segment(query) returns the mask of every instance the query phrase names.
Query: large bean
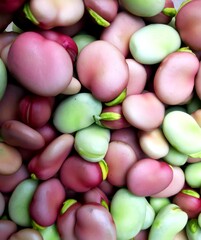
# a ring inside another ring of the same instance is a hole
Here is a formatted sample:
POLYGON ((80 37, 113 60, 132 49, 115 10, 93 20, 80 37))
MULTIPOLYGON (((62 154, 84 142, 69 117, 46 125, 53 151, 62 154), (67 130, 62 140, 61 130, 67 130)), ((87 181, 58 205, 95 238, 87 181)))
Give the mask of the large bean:
POLYGON ((91 91, 92 94, 99 100, 103 102, 107 102, 111 101, 120 95, 125 88, 128 82, 128 67, 125 59, 122 53, 114 46, 110 43, 106 41, 102 40, 96 40, 85 47, 80 53, 78 57, 76 66, 79 79, 82 85, 91 91), (100 51, 96 51, 97 48, 100 51), (96 62, 96 64, 92 63, 96 62))
POLYGON ((149 158, 145 158, 138 161, 134 163, 133 164, 128 171, 127 176, 127 186, 130 191, 134 194, 138 196, 148 196, 156 194, 168 187, 171 182, 173 178, 173 171, 171 167, 166 162, 153 159, 149 158))
POLYGON ((9 216, 14 222, 20 226, 25 227, 30 227, 31 225, 31 218, 29 208, 30 208, 30 204, 32 200, 34 193, 36 190, 38 185, 38 181, 31 179, 26 179, 19 184, 18 184, 14 191, 13 191, 9 200, 8 206, 8 210, 9 216))
POLYGON ((51 178, 41 183, 40 183, 36 189, 34 193, 33 197, 31 200, 29 209, 30 211, 30 215, 32 219, 36 224, 41 226, 44 227, 48 227, 54 224, 57 218, 60 209, 65 198, 65 190, 59 179, 55 178, 51 178))
POLYGON ((185 226, 188 220, 188 218, 187 214, 183 211, 175 204, 168 204, 168 205, 164 207, 158 212, 150 229, 150 231, 148 239, 151 240, 161 239, 166 240, 173 240, 175 235, 182 230, 185 226))
POLYGON ((6 220, 0 219, 0 226, 1 240, 8 240, 8 239, 11 235, 17 231, 17 224, 14 222, 10 220, 6 220))
POLYGON ((126 240, 130 239, 134 237, 139 233, 143 226, 145 218, 146 212, 146 200, 144 197, 140 197, 133 194, 125 188, 121 188, 114 194, 112 200, 111 199, 110 211, 114 220, 116 226, 117 234, 117 239, 120 240, 126 240))

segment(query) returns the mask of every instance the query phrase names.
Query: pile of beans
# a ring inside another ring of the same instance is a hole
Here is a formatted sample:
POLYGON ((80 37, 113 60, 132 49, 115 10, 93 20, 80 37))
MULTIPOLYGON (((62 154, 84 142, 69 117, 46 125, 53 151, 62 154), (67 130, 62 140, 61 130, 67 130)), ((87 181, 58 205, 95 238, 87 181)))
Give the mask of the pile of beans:
POLYGON ((13 1, 3 0, 0 4, 0 177, 0 240, 151 240, 201 240, 201 53, 201 0, 194 0, 183 2, 164 0, 132 0, 17 0, 13 1))

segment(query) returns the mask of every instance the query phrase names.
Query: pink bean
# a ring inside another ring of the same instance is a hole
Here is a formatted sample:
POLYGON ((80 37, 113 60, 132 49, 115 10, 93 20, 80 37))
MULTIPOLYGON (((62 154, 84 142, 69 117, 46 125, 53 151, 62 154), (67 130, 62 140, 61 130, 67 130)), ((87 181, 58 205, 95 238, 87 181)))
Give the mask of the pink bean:
POLYGON ((134 194, 138 195, 139 196, 148 196, 156 194, 168 187, 171 182, 173 178, 173 171, 172 169, 166 162, 153 159, 149 158, 145 158, 138 161, 131 166, 128 172, 127 177, 127 186, 130 191, 134 194))
POLYGON ((163 120, 165 112, 165 108, 162 102, 158 99, 154 93, 150 92, 142 92, 144 93, 129 96, 123 101, 122 106, 122 110, 125 117, 128 122, 133 126, 141 130, 151 130, 160 126, 163 120))

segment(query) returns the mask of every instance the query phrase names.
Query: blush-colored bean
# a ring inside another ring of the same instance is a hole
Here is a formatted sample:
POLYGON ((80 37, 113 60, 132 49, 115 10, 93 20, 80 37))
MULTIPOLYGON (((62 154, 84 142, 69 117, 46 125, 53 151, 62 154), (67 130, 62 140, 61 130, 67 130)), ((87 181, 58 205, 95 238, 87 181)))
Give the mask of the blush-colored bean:
POLYGON ((154 129, 149 131, 139 131, 139 135, 138 133, 139 138, 139 142, 142 149, 150 158, 158 159, 162 158, 168 154, 169 150, 169 144, 164 136, 162 130, 159 128, 154 129))
POLYGON ((19 104, 19 110, 20 120, 29 126, 34 128, 38 128, 41 127, 46 124, 49 120, 51 116, 53 107, 54 105, 54 98, 52 97, 44 97, 32 94, 33 95, 28 95, 24 96, 21 100, 19 104))
POLYGON ((110 141, 108 149, 105 158, 104 158, 107 164, 109 169, 107 179, 112 185, 120 187, 121 186, 125 186, 126 184, 126 179, 127 173, 130 168, 137 160, 136 154, 130 146, 130 145, 120 141, 110 141))
POLYGON ((81 199, 83 203, 95 203, 93 202, 100 204, 105 207, 108 208, 109 204, 109 199, 105 192, 99 187, 94 187, 96 188, 93 188, 82 194, 81 199))
POLYGON ((30 203, 30 215, 33 221, 37 224, 43 227, 45 227, 50 226, 54 224, 57 218, 60 209, 65 199, 65 190, 62 184, 59 179, 55 178, 52 178, 40 183, 35 191, 32 199, 30 203))
POLYGON ((174 52, 168 55, 160 64, 155 74, 153 82, 156 95, 164 104, 172 105, 176 105, 181 104, 187 100, 191 95, 194 88, 195 77, 198 71, 199 67, 199 62, 197 58, 194 53, 186 51, 181 49, 181 51, 174 52), (186 68, 187 64, 190 68, 186 68), (180 89, 180 91, 177 90, 180 89))
POLYGON ((129 58, 125 60, 126 61, 128 65, 129 71, 129 79, 128 84, 126 89, 127 96, 131 95, 138 94, 142 93, 145 87, 147 81, 148 75, 145 66, 139 63, 133 59, 129 58))
POLYGON ((70 56, 63 47, 54 41, 47 39, 37 32, 25 32, 19 35, 12 44, 8 53, 7 66, 11 74, 15 76, 19 83, 23 85, 25 88, 34 93, 43 96, 55 96, 62 92, 66 88, 70 82, 72 78, 73 70, 72 62, 70 56), (28 56, 32 56, 31 58, 28 56))
POLYGON ((62 240, 77 240, 77 238, 75 235, 75 233, 76 217, 77 210, 81 207, 82 204, 78 202, 74 199, 68 199, 63 203, 63 207, 62 207, 57 219, 56 226, 58 230, 60 236, 62 240))
POLYGON ((145 130, 146 131, 151 130, 160 126, 163 120, 165 112, 165 108, 162 102, 158 99, 154 93, 150 92, 142 92, 144 93, 133 95, 127 96, 125 100, 123 101, 122 105, 122 109, 124 116, 129 123, 133 126, 141 130, 145 130))
POLYGON ((41 134, 34 129, 23 123, 17 120, 6 120, 1 126, 1 135, 3 139, 4 142, 12 146, 17 147, 21 147, 27 149, 33 150, 37 150, 41 148, 45 145, 45 141, 41 134))
POLYGON ((83 158, 76 154, 73 154, 66 159, 61 167, 60 172, 60 177, 62 184, 66 187, 64 188, 70 189, 77 192, 85 192, 92 188, 97 187, 107 176, 108 169, 107 165, 103 160, 99 162, 90 162, 83 159, 83 158))
MULTIPOLYGON (((106 21, 110 23, 111 22, 115 19, 117 14, 119 5, 117 0, 111 0, 109 1, 105 0, 101 1, 95 0, 84 0, 84 2, 85 6, 88 10, 90 14, 90 10, 91 10, 106 21)), ((92 15, 93 17, 93 14, 92 15)), ((96 18, 95 19, 96 21, 96 18)))
POLYGON ((115 18, 108 27, 103 30, 100 36, 100 39, 109 42, 118 48, 125 57, 129 54, 129 40, 131 36, 135 31, 146 25, 145 24, 144 21, 139 17, 133 15, 129 13, 124 11, 120 11, 115 18))
POLYGON ((1 240, 8 240, 8 239, 12 234, 16 232, 18 228, 16 223, 13 222, 13 221, 6 219, 8 220, 0 219, 0 226, 1 240))
POLYGON ((69 95, 73 95, 78 93, 80 92, 82 87, 80 82, 77 78, 73 77, 72 78, 69 84, 66 88, 66 89, 63 90, 61 94, 69 95))
POLYGON ((199 214, 201 211, 201 200, 200 196, 198 192, 191 188, 185 188, 180 191, 180 192, 173 196, 172 202, 176 204, 183 210, 188 214, 188 218, 197 218, 199 214))
POLYGON ((156 194, 152 195, 152 197, 162 198, 166 197, 170 197, 178 193, 184 187, 185 181, 185 176, 183 170, 182 171, 181 167, 176 166, 172 166, 173 174, 173 178, 169 185, 163 190, 160 192, 156 194))
POLYGON ((196 76, 195 81, 195 90, 200 100, 201 98, 201 83, 200 85, 201 81, 201 60, 199 64, 199 69, 196 76))
POLYGON ((26 0, 9 1, 11 0, 5 0, 1 2, 0 5, 0 12, 3 13, 13 13, 17 11, 20 7, 22 7, 25 1, 26 0))
POLYGON ((24 180, 28 178, 29 177, 29 173, 27 168, 25 164, 23 162, 19 169, 15 172, 13 174, 9 175, 0 174, 0 191, 6 193, 12 192, 19 183, 24 180))
POLYGON ((201 4, 200 0, 195 0, 197 1, 193 1, 187 2, 180 7, 178 12, 176 15, 175 20, 175 24, 176 28, 180 35, 183 42, 192 49, 195 50, 201 50, 201 43, 200 45, 201 40, 201 36, 200 31, 201 27, 200 22, 201 18, 200 17, 199 11, 201 4))
POLYGON ((28 164, 28 168, 29 172, 34 174, 38 179, 44 180, 48 179, 54 176, 59 170, 65 159, 67 158, 71 151, 73 147, 74 142, 74 138, 72 135, 68 134, 62 134, 56 138, 45 147, 44 150, 30 160, 28 164))
POLYGON ((0 166, 0 174, 6 175, 10 175, 16 173, 14 172, 18 171, 22 164, 22 157, 19 151, 15 148, 3 142, 0 142, 0 159, 1 157, 0 166))
POLYGON ((82 85, 86 88, 90 90, 94 97, 103 102, 107 102, 111 101, 120 95, 127 85, 128 81, 128 67, 125 59, 122 53, 115 46, 108 42, 103 40, 97 40, 87 45, 87 46, 82 50, 78 56, 76 67, 79 79, 82 85), (92 64, 95 62, 97 64, 92 64), (99 51, 96 50, 99 49, 99 51))
POLYGON ((41 235, 37 230, 30 228, 24 228, 26 229, 22 229, 11 235, 8 239, 9 240, 28 240, 26 239, 33 240, 43 240, 42 236, 41 235))
POLYGON ((169 186, 173 178, 173 171, 172 169, 166 162, 153 159, 149 158, 145 158, 138 161, 133 164, 130 168, 127 174, 127 186, 130 191, 134 194, 138 196, 150 196, 156 194, 160 192, 169 186))
POLYGON ((105 240, 115 240, 117 239, 116 234, 116 227, 114 221, 110 212, 104 207, 97 203, 86 203, 88 204, 84 204, 79 208, 77 209, 76 216, 76 223, 74 231, 77 238, 77 239, 84 240, 91 240, 95 239, 100 240, 104 239, 105 240))

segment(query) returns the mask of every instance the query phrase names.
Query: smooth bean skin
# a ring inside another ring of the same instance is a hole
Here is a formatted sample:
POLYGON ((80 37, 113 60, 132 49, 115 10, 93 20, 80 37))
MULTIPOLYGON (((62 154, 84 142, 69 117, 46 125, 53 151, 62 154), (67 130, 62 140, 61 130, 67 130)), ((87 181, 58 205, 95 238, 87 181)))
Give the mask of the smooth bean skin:
POLYGON ((188 189, 183 188, 179 193, 178 193, 174 196, 172 202, 176 204, 183 210, 188 214, 188 218, 197 218, 199 214, 201 211, 201 200, 200 195, 194 190, 190 188, 188 189))
POLYGON ((93 162, 85 161, 83 158, 76 154, 73 154, 66 159, 61 167, 60 172, 60 179, 65 188, 70 189, 77 192, 85 192, 91 189, 92 188, 96 187, 106 178, 107 174, 107 165, 106 163, 98 162, 93 162))
POLYGON ((149 200, 150 205, 151 205, 155 212, 157 214, 161 208, 169 204, 170 204, 170 199, 165 197, 156 198, 154 197, 150 197, 149 200))
POLYGON ((22 181, 28 178, 29 177, 29 173, 27 168, 24 163, 23 163, 19 169, 14 173, 10 175, 0 174, 0 191, 4 193, 8 193, 13 191, 18 184, 22 181))
POLYGON ((181 191, 185 184, 185 176, 184 171, 180 168, 182 167, 175 166, 171 166, 173 171, 173 178, 169 185, 163 190, 160 192, 153 195, 151 196, 154 197, 160 198, 163 197, 170 197, 176 194, 180 191, 181 191))
POLYGON ((26 229, 22 229, 11 235, 8 239, 9 240, 28 240, 26 239, 33 240, 43 240, 42 236, 41 235, 37 230, 30 228, 24 228, 26 229))
POLYGON ((3 123, 1 127, 1 135, 3 139, 4 142, 12 146, 16 147, 20 147, 31 150, 37 150, 43 147, 45 144, 44 138, 34 129, 25 124, 24 123, 17 120, 8 120, 3 123))
POLYGON ((0 191, 0 218, 4 212, 6 204, 4 196, 0 191))
POLYGON ((135 153, 131 147, 127 144, 123 142, 119 141, 110 141, 107 152, 104 158, 108 166, 109 170, 108 174, 107 179, 112 185, 117 186, 125 186, 127 173, 130 168, 137 160, 136 154, 135 153))
POLYGON ((194 163, 190 163, 186 166, 185 171, 185 177, 186 181, 190 187, 195 188, 200 188, 201 186, 201 181, 200 172, 201 166, 201 162, 198 162, 194 163))
POLYGON ((0 226, 1 240, 8 240, 8 239, 12 234, 16 232, 18 228, 17 229, 17 224, 14 222, 10 220, 6 220, 0 219, 0 226))
POLYGON ((169 150, 169 144, 165 138, 161 129, 159 128, 157 128, 150 131, 139 131, 138 135, 139 137, 139 142, 142 149, 150 158, 158 159, 162 158, 168 154, 169 150))
POLYGON ((108 207, 109 205, 109 199, 107 194, 106 196, 106 193, 98 186, 99 187, 95 187, 82 194, 81 201, 84 203, 95 203, 93 202, 100 204, 105 207, 108 207))
POLYGON ((52 178, 40 183, 37 188, 30 203, 30 215, 33 221, 35 222, 39 225, 43 227, 46 227, 50 226, 56 222, 57 216, 62 204, 65 199, 65 190, 59 179, 55 178, 52 178))
POLYGON ((153 79, 154 87, 154 91, 159 99, 165 104, 172 105, 176 105, 181 104, 187 100, 191 95, 194 88, 195 77, 198 71, 199 67, 199 61, 195 54, 181 49, 181 51, 177 51, 170 54, 161 62, 154 76, 154 81, 153 79), (181 91, 174 91, 177 89, 181 89, 181 91), (186 68, 187 64, 190 68, 186 68))
POLYGON ((130 95, 126 97, 122 104, 122 108, 123 114, 127 121, 133 126, 141 130, 147 131, 151 130, 160 126, 162 122, 164 117, 165 109, 163 103, 158 99, 154 93, 150 92, 144 92, 140 94, 130 95), (152 113, 154 112, 155 114, 152 113))
POLYGON ((97 203, 89 203, 81 206, 81 207, 77 209, 76 216, 75 234, 77 238, 77 239, 84 240, 91 240, 95 239, 100 240, 104 239, 107 240, 116 240, 116 228, 111 213, 104 207, 97 203))
POLYGON ((90 43, 96 40, 97 40, 95 36, 85 33, 80 33, 76 34, 73 38, 73 39, 75 42, 78 48, 78 53, 80 53, 82 49, 90 43))
POLYGON ((128 171, 127 176, 127 186, 130 191, 134 194, 138 196, 148 196, 156 194, 168 187, 173 178, 173 172, 171 167, 166 162, 153 159, 149 158, 147 158, 139 160, 132 165, 128 171))
POLYGON ((31 218, 29 209, 31 201, 35 191, 36 191, 38 185, 38 181, 31 179, 26 179, 19 184, 17 186, 12 193, 10 199, 9 197, 8 210, 9 216, 14 222, 20 226, 25 227, 30 227, 31 225, 31 218))
POLYGON ((118 1, 116 0, 107 1, 107 0, 100 1, 96 0, 84 0, 84 3, 86 8, 91 9, 97 14, 103 18, 105 20, 109 22, 112 22, 116 17, 118 10, 119 4, 118 6, 118 1))
POLYGON ((143 17, 150 17, 155 15, 161 12, 165 5, 165 0, 161 0, 156 2, 152 0, 147 0, 146 2, 142 2, 139 0, 132 2, 128 0, 120 0, 120 5, 128 11, 135 15, 143 17))
POLYGON ((56 107, 53 118, 53 123, 57 130, 63 133, 73 133, 79 130, 87 127, 94 123, 93 115, 98 115, 101 113, 102 109, 102 103, 98 100, 90 93, 82 92, 66 98, 56 107))
POLYGON ((201 150, 201 130, 199 126, 192 116, 190 114, 180 111, 175 110, 170 112, 165 116, 163 121, 162 128, 164 134, 169 143, 179 151, 192 157, 199 157, 199 153, 201 150))
POLYGON ((143 92, 144 89, 147 82, 148 76, 148 74, 144 65, 139 63, 133 59, 131 58, 127 58, 126 61, 128 65, 129 71, 129 79, 126 90, 127 96, 135 94, 139 94, 143 92))
POLYGON ((188 215, 183 211, 175 204, 169 204, 161 209, 156 216, 150 230, 148 239, 151 240, 160 239, 169 240, 173 240, 175 235, 182 230, 185 226, 188 220, 188 215))
POLYGON ((119 188, 113 196, 111 201, 110 210, 116 226, 117 235, 117 239, 120 240, 125 240, 130 239, 136 236, 140 231, 141 230, 144 223, 146 212, 146 200, 144 197, 140 197, 133 194, 125 188, 119 188))
POLYGON ((76 217, 77 210, 83 205, 74 199, 67 199, 63 204, 63 206, 57 218, 56 226, 58 230, 60 236, 62 240, 77 240, 77 238, 75 235, 75 233, 76 217))
POLYGON ((56 4, 54 0, 50 1, 44 0, 42 2, 37 0, 32 0, 29 4, 28 9, 29 7, 30 13, 28 10, 28 14, 30 14, 34 16, 37 22, 37 25, 44 29, 50 29, 55 27, 64 26, 70 26, 76 23, 83 17, 84 11, 84 5, 83 1, 79 0, 74 0, 73 2, 69 1, 57 1, 56 4), (72 14, 72 12, 75 12, 76 10, 76 14, 72 14), (42 8, 41 6, 40 4, 42 4, 42 8))
POLYGON ((103 128, 94 123, 94 124, 91 125, 83 129, 78 130, 75 134, 74 148, 79 155, 87 161, 93 162, 97 162, 103 159, 107 151, 109 143, 110 137, 110 133, 109 129, 105 128, 103 128))
POLYGON ((23 33, 18 36, 12 44, 8 53, 7 66, 11 74, 13 74, 20 84, 30 91, 41 96, 55 96, 62 92, 66 88, 70 82, 72 78, 73 70, 72 62, 70 56, 63 47, 54 41, 47 39, 40 34, 35 32, 28 31, 23 33), (28 56, 32 55, 31 61, 27 61, 28 56), (39 75, 38 69, 42 69, 41 70, 39 75))
POLYGON ((1 158, 0 163, 0 174, 6 175, 10 175, 16 173, 14 172, 18 171, 22 164, 22 157, 19 151, 15 148, 5 143, 1 142, 0 145, 0 149, 1 155, 0 153, 1 158))
POLYGON ((181 44, 181 40, 179 35, 177 31, 172 27, 168 25, 164 24, 158 24, 160 23, 156 24, 150 24, 143 27, 137 31, 131 36, 129 44, 131 54, 135 60, 143 64, 147 64, 150 65, 154 64, 159 63, 169 54, 179 49, 181 44), (157 40, 156 38, 157 35, 157 40))
POLYGON ((147 199, 146 204, 146 211, 144 223, 142 227, 142 230, 145 230, 150 228, 154 220, 156 214, 154 209, 148 201, 147 199))
POLYGON ((52 97, 43 97, 36 95, 32 94, 34 95, 27 95, 23 98, 21 100, 19 106, 19 110, 20 120, 29 126, 34 128, 38 128, 41 127, 46 124, 49 120, 51 116, 54 103, 54 98, 52 97))
POLYGON ((89 90, 90 90, 94 97, 99 100, 103 102, 107 102, 111 101, 120 95, 125 88, 128 82, 128 67, 125 59, 122 53, 114 46, 110 43, 106 41, 102 40, 97 40, 87 45, 78 56, 76 67, 79 79, 82 85, 89 90), (97 64, 91 64, 95 62, 97 64), (96 50, 99 49, 99 51, 96 50))
POLYGON ((176 28, 180 35, 183 42, 193 50, 201 50, 201 43, 200 45, 201 40, 201 36, 200 32, 201 26, 200 22, 201 18, 200 19, 199 9, 201 5, 199 0, 195 0, 197 1, 189 1, 182 5, 177 14, 175 20, 175 24, 176 28))
POLYGON ((28 168, 29 172, 34 174, 37 178, 42 180, 46 180, 54 176, 59 170, 63 163, 70 153, 73 147, 74 141, 74 137, 70 134, 62 134, 56 138, 52 141, 44 148, 42 152, 35 156, 30 160, 28 164, 28 168))
POLYGON ((100 39, 108 42, 112 44, 118 48, 125 57, 128 56, 129 52, 129 40, 133 33, 145 25, 144 21, 140 17, 136 16, 124 11, 120 11, 122 12, 118 12, 115 18, 110 24, 110 25, 101 32, 100 39))

